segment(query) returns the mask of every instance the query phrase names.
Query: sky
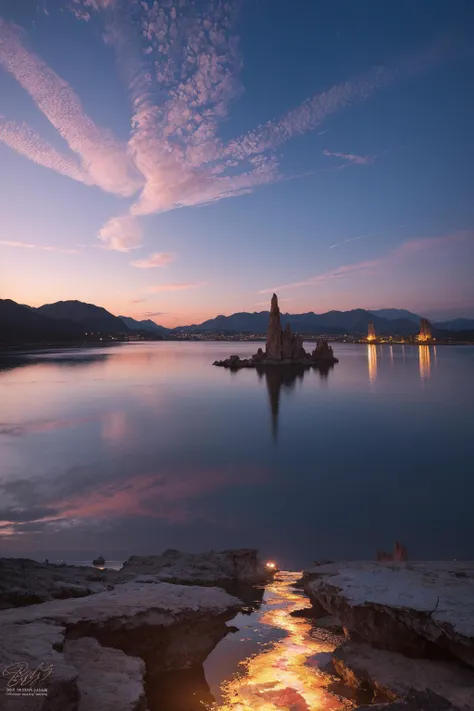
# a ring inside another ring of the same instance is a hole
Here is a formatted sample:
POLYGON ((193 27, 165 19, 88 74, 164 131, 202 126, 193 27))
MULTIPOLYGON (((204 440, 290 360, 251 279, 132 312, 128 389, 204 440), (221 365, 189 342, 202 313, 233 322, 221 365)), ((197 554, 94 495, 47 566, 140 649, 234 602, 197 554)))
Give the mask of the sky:
POLYGON ((474 205, 472 190, 474 103, 474 6, 471 0, 321 1, 275 0, 0 0, 0 297, 35 306, 69 298, 94 303, 116 314, 151 319, 168 327, 199 322, 216 315, 267 309, 272 291, 277 290, 282 311, 294 313, 357 308, 406 308, 431 318, 474 317, 474 205))

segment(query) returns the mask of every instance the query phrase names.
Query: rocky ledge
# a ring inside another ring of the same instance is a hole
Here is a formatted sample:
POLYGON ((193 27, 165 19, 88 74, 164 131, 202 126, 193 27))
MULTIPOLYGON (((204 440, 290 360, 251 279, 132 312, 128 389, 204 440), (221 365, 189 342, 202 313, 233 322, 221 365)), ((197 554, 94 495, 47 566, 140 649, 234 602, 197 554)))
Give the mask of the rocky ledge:
POLYGON ((119 571, 61 564, 41 563, 28 559, 0 558, 0 609, 36 604, 57 599, 78 598, 114 589, 116 585, 133 580, 138 576, 149 576, 149 580, 170 582, 182 584, 214 586, 235 590, 242 586, 251 586, 263 584, 272 579, 274 573, 259 560, 257 551, 253 549, 239 549, 192 554, 170 549, 159 555, 130 557, 119 571))
POLYGON ((264 564, 259 559, 257 549, 239 549, 219 551, 212 551, 198 554, 181 552, 177 550, 170 549, 159 555, 145 556, 132 556, 124 564, 120 572, 119 578, 122 582, 140 576, 150 576, 156 580, 185 585, 197 585, 222 587, 226 589, 232 589, 240 587, 262 585, 273 579, 275 571, 264 564))
POLYGON ((419 710, 444 709, 474 711, 474 564, 458 562, 384 562, 347 562, 316 565, 303 574, 302 584, 312 603, 314 616, 333 615, 339 619, 349 641, 337 650, 333 657, 333 670, 350 686, 373 690, 374 700, 382 700, 387 703, 372 708, 419 710))
POLYGON ((150 582, 146 583, 123 583, 113 590, 78 599, 58 600, 0 612, 2 639, 0 647, 0 668, 9 670, 0 677, 0 710, 5 711, 21 708, 26 711, 88 711, 112 709, 116 711, 142 711, 146 708, 144 680, 145 670, 149 676, 172 669, 183 669, 202 663, 215 646, 230 631, 226 624, 242 607, 242 603, 221 589, 150 582), (19 699, 6 693, 8 685, 20 664, 27 664, 29 670, 50 669, 42 684, 47 690, 46 698, 25 696, 19 699), (97 686, 96 680, 103 677, 103 681, 97 686))

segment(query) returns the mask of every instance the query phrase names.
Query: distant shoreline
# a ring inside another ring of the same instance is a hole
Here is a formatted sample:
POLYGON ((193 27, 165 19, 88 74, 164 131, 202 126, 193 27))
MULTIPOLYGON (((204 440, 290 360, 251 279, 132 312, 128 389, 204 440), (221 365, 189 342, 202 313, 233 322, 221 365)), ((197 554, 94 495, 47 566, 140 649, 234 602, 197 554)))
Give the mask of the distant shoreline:
MULTIPOLYGON (((156 340, 130 341, 116 341, 64 343, 0 345, 0 358, 7 356, 19 356, 34 353, 46 353, 58 350, 64 351, 78 349, 94 349, 133 345, 147 343, 185 342, 206 343, 249 343, 264 342, 266 338, 240 338, 236 337, 206 338, 198 338, 188 337, 156 340)), ((329 337, 328 341, 335 344, 365 346, 369 345, 386 346, 412 346, 416 347, 423 346, 433 347, 442 346, 474 346, 474 341, 439 341, 428 343, 400 342, 402 341, 384 342, 376 341, 371 343, 355 340, 340 340, 329 337)), ((302 338, 306 342, 313 342, 324 336, 315 336, 311 338, 302 338)))

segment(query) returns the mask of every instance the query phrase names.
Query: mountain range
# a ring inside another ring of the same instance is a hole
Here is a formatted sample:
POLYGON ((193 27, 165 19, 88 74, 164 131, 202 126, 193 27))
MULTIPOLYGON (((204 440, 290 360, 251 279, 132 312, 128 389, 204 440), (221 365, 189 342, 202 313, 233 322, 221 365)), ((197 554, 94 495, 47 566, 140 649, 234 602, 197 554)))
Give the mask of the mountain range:
MULTIPOLYGON (((376 333, 380 335, 414 335, 419 331, 421 316, 403 309, 383 309, 370 311, 359 308, 347 311, 331 311, 321 314, 310 312, 296 315, 288 314, 281 314, 281 323, 284 328, 288 322, 291 326, 292 330, 303 334, 350 335, 366 335, 370 322, 374 325, 376 333)), ((268 311, 250 313, 242 312, 228 316, 220 315, 203 323, 175 328, 174 332, 185 332, 202 333, 209 332, 262 334, 266 332, 269 315, 268 311)), ((432 323, 434 330, 463 331, 474 329, 474 319, 456 319, 440 324, 432 323)))
POLYGON ((161 340, 162 336, 158 333, 152 333, 138 325, 134 328, 129 328, 120 317, 115 316, 102 307, 77 301, 63 301, 34 308, 27 305, 22 305, 8 299, 0 300, 0 345, 26 345, 65 344, 95 342, 103 340, 129 340, 139 338, 146 340, 161 340))
MULTIPOLYGON (((227 316, 221 315, 198 324, 168 329, 149 319, 139 320, 124 316, 115 316, 102 307, 77 301, 62 301, 35 308, 6 299, 0 301, 0 345, 79 343, 103 340, 133 340, 137 338, 152 340, 179 337, 189 333, 264 334, 267 329, 269 312, 237 313, 227 316)), ((281 314, 283 328, 288 322, 295 332, 311 335, 366 335, 369 323, 373 324, 378 335, 393 335, 408 336, 418 333, 421 317, 417 314, 401 309, 381 309, 372 311, 355 309, 347 311, 332 311, 322 314, 311 312, 300 314, 281 314)), ((461 333, 474 331, 474 319, 459 318, 433 324, 433 331, 441 336, 451 332, 461 333)))

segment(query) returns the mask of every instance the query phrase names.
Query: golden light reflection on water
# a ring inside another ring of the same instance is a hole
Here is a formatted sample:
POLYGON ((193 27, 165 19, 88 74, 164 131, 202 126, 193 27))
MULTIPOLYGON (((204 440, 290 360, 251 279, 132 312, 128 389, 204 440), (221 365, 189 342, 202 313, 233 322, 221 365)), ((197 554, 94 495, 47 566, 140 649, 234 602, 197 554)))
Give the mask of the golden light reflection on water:
POLYGON ((368 364, 369 380, 371 384, 374 383, 377 377, 377 352, 375 344, 368 344, 368 364))
POLYGON ((419 345, 419 370, 421 379, 428 379, 431 374, 431 357, 430 346, 424 345, 419 345))
MULTIPOLYGON (((336 648, 337 640, 324 630, 315 630, 310 619, 291 616, 291 612, 310 605, 292 586, 300 576, 296 573, 283 573, 278 575, 274 583, 266 588, 269 607, 262 615, 260 622, 285 632, 286 636, 282 639, 272 643, 258 654, 243 661, 243 672, 224 684, 221 689, 223 701, 209 707, 214 711, 336 711, 353 708, 350 702, 337 696, 328 689, 336 679, 316 665, 315 655, 329 654, 336 648)), ((327 664, 327 658, 321 664, 327 664)))

